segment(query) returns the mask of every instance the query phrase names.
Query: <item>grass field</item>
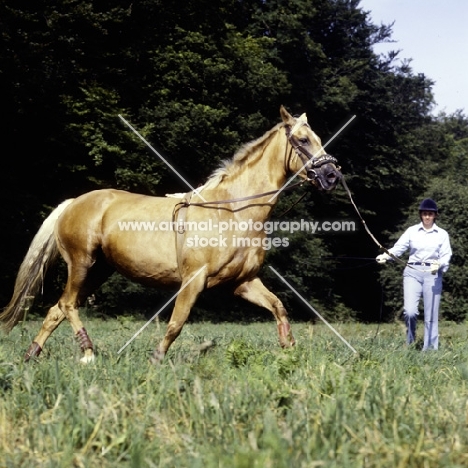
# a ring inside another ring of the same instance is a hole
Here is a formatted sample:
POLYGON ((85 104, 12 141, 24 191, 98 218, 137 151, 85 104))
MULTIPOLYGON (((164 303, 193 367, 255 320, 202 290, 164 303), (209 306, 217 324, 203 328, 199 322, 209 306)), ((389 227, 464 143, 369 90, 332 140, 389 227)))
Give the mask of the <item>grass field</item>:
POLYGON ((441 323, 441 350, 427 353, 403 347, 403 330, 400 323, 381 325, 335 324, 335 328, 359 351, 357 356, 324 325, 292 324, 298 344, 294 350, 281 350, 277 345, 275 323, 231 324, 188 324, 171 349, 163 365, 155 368, 147 360, 166 325, 152 324, 118 357, 117 352, 144 323, 139 321, 86 319, 87 329, 98 350, 96 362, 85 367, 79 363, 80 352, 68 325, 62 325, 49 340, 43 353, 35 362, 23 364, 22 357, 39 327, 39 322, 20 324, 7 336, 2 336, 0 349, 0 465, 6 467, 246 467, 463 467, 468 465, 468 349, 466 325, 441 323), (214 340, 215 346, 200 354, 198 346, 207 340, 214 340))

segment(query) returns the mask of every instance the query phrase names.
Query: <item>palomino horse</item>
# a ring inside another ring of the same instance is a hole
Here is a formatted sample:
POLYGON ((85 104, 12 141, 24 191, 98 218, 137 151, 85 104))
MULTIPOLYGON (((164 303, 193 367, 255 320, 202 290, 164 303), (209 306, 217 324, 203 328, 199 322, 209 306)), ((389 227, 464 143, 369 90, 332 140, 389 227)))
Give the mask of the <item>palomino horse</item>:
POLYGON ((285 308, 279 299, 265 287, 257 275, 265 257, 266 234, 261 227, 268 219, 289 175, 296 175, 320 189, 329 190, 335 188, 341 177, 335 158, 325 153, 319 138, 309 127, 305 114, 295 119, 281 106, 282 121, 260 138, 243 146, 233 158, 212 174, 205 185, 195 191, 176 197, 152 197, 111 189, 93 191, 62 203, 46 219, 36 235, 20 267, 11 301, 0 316, 4 328, 8 333, 24 316, 25 300, 39 291, 46 268, 60 253, 68 266, 68 278, 64 291, 57 304, 50 308, 39 333, 25 355, 25 360, 38 356, 49 336, 66 317, 70 323, 83 351, 82 363, 94 360, 93 345, 79 317, 79 305, 116 270, 130 279, 151 286, 166 286, 180 288, 163 340, 153 354, 153 362, 161 361, 170 346, 179 334, 198 296, 203 290, 224 283, 231 285, 234 294, 271 311, 277 322, 280 345, 286 348, 295 344, 285 308))

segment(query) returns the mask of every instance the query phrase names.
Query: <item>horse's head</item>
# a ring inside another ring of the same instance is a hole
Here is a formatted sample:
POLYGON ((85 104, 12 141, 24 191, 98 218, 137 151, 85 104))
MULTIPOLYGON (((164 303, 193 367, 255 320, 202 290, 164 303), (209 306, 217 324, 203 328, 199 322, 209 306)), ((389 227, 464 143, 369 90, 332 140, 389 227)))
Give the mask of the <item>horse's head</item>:
POLYGON ((288 141, 295 153, 296 157, 291 156, 289 159, 289 168, 292 172, 309 181, 318 188, 329 191, 335 188, 342 176, 340 169, 335 158, 325 152, 320 139, 312 130, 307 122, 307 118, 305 114, 297 118, 292 117, 282 105, 280 111, 284 124, 288 141))

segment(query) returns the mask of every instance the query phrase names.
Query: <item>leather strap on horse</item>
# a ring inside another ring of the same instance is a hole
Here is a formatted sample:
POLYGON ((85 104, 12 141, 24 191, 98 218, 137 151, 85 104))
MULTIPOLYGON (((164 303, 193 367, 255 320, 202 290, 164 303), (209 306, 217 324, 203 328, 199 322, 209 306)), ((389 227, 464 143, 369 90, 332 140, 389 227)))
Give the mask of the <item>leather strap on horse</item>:
MULTIPOLYGON (((298 120, 296 126, 292 129, 288 126, 285 127, 286 132, 286 136, 292 148, 301 159, 302 160, 302 156, 306 156, 305 166, 310 164, 310 168, 306 169, 308 174, 310 171, 315 174, 314 170, 325 164, 330 163, 337 164, 337 159, 327 153, 318 157, 313 155, 302 145, 299 142, 294 135, 294 133, 300 126, 305 125, 310 128, 306 121, 298 120)), ((306 182, 309 182, 315 180, 309 177, 308 178, 285 188, 278 190, 274 190, 258 194, 232 199, 213 201, 209 201, 194 203, 187 201, 185 197, 180 204, 187 206, 202 206, 233 203, 242 201, 246 201, 255 199, 270 195, 278 194, 283 191, 290 190, 302 185, 306 182)), ((191 192, 190 199, 192 198, 194 192, 191 192)))
MULTIPOLYGON (((283 191, 288 191, 300 186, 307 182, 313 181, 317 176, 314 169, 318 168, 325 164, 330 163, 336 164, 337 160, 332 156, 327 154, 317 157, 313 155, 305 148, 299 142, 294 135, 295 131, 302 125, 308 125, 306 120, 297 119, 298 121, 292 130, 289 126, 285 127, 287 139, 295 153, 305 162, 304 166, 311 166, 306 169, 307 175, 307 179, 301 181, 280 190, 275 190, 238 198, 213 201, 195 202, 191 202, 192 197, 196 191, 190 192, 183 197, 182 201, 176 204, 174 208, 172 220, 178 227, 176 237, 176 252, 179 271, 181 273, 181 261, 180 254, 184 241, 186 211, 189 206, 210 207, 210 205, 220 205, 252 200, 271 195, 279 194, 283 191), (309 177, 314 174, 315 178, 309 177), (306 162, 302 157, 305 156, 306 162)), ((282 216, 303 199, 306 194, 304 194, 288 209, 279 216, 282 216)))
POLYGON ((36 342, 32 342, 26 353, 24 357, 24 361, 27 362, 32 358, 39 356, 42 350, 41 346, 37 343, 36 342))
POLYGON ((94 350, 93 349, 93 345, 89 337, 85 328, 83 326, 76 334, 76 336, 79 342, 81 350, 84 351, 88 349, 94 350))
MULTIPOLYGON (((281 193, 282 191, 291 190, 297 187, 302 185, 311 179, 306 179, 280 190, 274 190, 248 196, 231 199, 219 200, 215 201, 195 202, 187 201, 186 197, 179 203, 176 205, 193 206, 204 206, 222 204, 228 204, 238 202, 251 200, 274 194, 281 193)), ((191 192, 190 199, 192 198, 194 192, 191 192)))
POLYGON ((191 204, 190 201, 193 196, 194 192, 193 191, 186 194, 180 203, 176 204, 173 211, 172 222, 177 226, 175 242, 176 242, 176 255, 179 272, 182 277, 181 264, 181 252, 184 242, 185 226, 186 212, 189 205, 191 204))
POLYGON ((328 154, 323 154, 319 156, 311 154, 305 146, 298 140, 294 134, 297 129, 304 125, 310 128, 307 121, 298 121, 292 129, 288 124, 285 128, 286 130, 286 136, 289 143, 304 164, 303 168, 305 168, 309 179, 313 179, 311 176, 317 177, 315 170, 323 165, 331 162, 336 165, 338 171, 340 168, 337 164, 337 159, 328 154))
MULTIPOLYGON (((249 196, 232 199, 214 201, 198 202, 191 202, 192 197, 196 192, 194 191, 187 193, 180 202, 175 205, 172 216, 172 221, 174 226, 177 226, 176 233, 176 253, 179 272, 181 272, 181 255, 180 253, 184 243, 185 223, 187 208, 190 206, 209 207, 209 205, 226 204, 251 200, 278 193, 279 193, 278 189, 249 196)), ((291 190, 309 181, 305 179, 282 190, 291 190)), ((304 194, 293 206, 299 202, 306 195, 304 194)))

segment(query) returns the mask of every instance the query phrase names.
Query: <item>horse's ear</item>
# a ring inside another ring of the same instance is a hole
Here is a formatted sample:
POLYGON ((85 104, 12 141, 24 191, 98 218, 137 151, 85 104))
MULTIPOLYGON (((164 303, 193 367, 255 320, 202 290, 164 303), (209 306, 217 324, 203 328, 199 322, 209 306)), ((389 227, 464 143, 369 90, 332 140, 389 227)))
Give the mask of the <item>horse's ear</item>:
POLYGON ((280 110, 280 114, 284 123, 288 125, 293 125, 295 121, 293 117, 289 114, 283 105, 281 105, 280 110))

